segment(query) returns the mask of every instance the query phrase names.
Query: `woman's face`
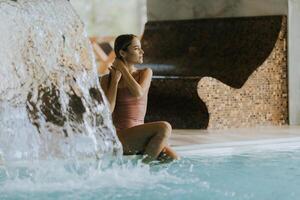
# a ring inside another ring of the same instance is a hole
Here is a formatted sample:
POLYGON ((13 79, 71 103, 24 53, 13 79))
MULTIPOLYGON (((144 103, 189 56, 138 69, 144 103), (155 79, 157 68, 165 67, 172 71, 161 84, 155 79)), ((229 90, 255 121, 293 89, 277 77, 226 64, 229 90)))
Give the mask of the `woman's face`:
POLYGON ((144 51, 142 50, 140 40, 138 38, 134 37, 131 43, 128 47, 126 51, 124 51, 124 58, 128 63, 135 64, 139 64, 143 63, 143 57, 144 51))

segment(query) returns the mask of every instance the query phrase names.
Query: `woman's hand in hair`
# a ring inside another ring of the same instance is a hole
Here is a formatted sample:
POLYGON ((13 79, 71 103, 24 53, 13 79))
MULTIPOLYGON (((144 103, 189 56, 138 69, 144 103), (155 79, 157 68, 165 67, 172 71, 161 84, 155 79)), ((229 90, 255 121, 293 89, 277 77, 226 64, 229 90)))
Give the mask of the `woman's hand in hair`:
POLYGON ((127 69, 126 68, 126 64, 121 60, 122 59, 116 58, 113 63, 112 65, 112 69, 113 68, 123 73, 125 69, 126 71, 127 69))

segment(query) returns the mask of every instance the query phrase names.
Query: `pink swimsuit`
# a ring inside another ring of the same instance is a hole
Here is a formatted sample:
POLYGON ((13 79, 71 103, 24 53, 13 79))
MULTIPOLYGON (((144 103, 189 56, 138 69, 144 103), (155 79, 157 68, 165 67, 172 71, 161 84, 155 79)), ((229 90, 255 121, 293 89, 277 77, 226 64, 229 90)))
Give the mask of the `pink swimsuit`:
POLYGON ((115 126, 117 130, 118 131, 136 126, 144 123, 144 118, 146 113, 147 105, 148 89, 142 97, 138 98, 133 96, 127 87, 124 88, 118 88, 117 92, 116 103, 115 108, 113 114, 113 121, 115 126))

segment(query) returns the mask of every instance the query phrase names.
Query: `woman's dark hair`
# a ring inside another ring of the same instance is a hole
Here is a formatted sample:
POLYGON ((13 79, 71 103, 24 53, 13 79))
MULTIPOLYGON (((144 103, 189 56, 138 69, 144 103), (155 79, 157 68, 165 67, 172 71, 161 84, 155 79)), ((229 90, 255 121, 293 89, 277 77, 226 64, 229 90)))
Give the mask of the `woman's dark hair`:
POLYGON ((121 55, 120 54, 120 50, 122 50, 126 51, 128 47, 128 45, 129 47, 133 39, 134 38, 138 36, 131 34, 122 34, 124 35, 119 35, 115 40, 114 46, 114 50, 117 58, 122 59, 121 55))

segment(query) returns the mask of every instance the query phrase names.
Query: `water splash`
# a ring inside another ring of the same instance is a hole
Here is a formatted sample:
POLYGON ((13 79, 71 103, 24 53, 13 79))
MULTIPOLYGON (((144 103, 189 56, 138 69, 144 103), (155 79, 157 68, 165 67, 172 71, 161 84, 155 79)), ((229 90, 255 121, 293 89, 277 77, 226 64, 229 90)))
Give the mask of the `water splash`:
POLYGON ((58 157, 63 158, 73 156, 78 157, 101 156, 105 154, 122 154, 121 145, 115 133, 107 103, 99 84, 93 53, 83 25, 79 18, 68 1, 64 0, 20 0, 16 1, 6 0, 0 0, 0 41, 1 45, 0 56, 0 152, 5 160, 58 157))

